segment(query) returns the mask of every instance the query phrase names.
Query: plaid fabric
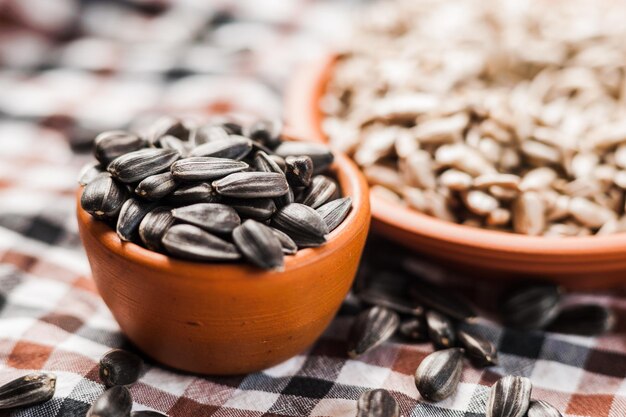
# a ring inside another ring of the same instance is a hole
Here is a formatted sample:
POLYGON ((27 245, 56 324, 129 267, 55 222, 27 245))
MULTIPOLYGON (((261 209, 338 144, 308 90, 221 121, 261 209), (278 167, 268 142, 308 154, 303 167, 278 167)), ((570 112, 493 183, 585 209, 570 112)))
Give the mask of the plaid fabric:
MULTIPOLYGON (((59 375, 55 399, 43 405, 14 412, 13 416, 83 416, 90 404, 104 389, 97 376, 97 359, 113 346, 131 349, 95 290, 73 219, 77 171, 89 157, 82 153, 96 131, 127 125, 131 120, 164 111, 192 114, 207 111, 238 111, 243 113, 273 116, 281 113, 281 89, 297 62, 321 55, 327 41, 339 42, 345 34, 346 17, 357 4, 346 1, 253 1, 177 2, 175 7, 154 1, 0 0, 0 246, 0 384, 34 370, 47 370, 59 375)), ((148 362, 145 375, 132 388, 135 410, 154 409, 176 416, 354 416, 359 393, 372 388, 388 388, 400 405, 403 416, 483 416, 489 386, 502 374, 524 375, 532 378, 534 398, 547 400, 568 415, 621 417, 626 414, 626 300, 622 292, 570 295, 570 301, 592 301, 613 307, 620 319, 614 333, 597 339, 542 333, 521 333, 484 321, 472 328, 498 344, 501 365, 482 371, 466 366, 456 395, 435 405, 421 400, 413 382, 413 371, 431 348, 428 344, 406 344, 396 339, 354 361, 346 357, 345 338, 357 306, 350 297, 323 337, 306 352, 263 372, 239 377, 203 377, 178 373, 148 362)), ((494 300, 494 289, 488 286, 467 289, 481 306, 494 300)))

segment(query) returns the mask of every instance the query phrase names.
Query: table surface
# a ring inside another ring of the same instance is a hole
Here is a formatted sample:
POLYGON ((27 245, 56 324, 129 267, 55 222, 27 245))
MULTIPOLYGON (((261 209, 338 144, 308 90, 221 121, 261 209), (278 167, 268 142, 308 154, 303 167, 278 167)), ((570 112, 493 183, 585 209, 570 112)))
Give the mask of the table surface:
MULTIPOLYGON (((58 374, 56 396, 46 404, 12 413, 16 416, 83 416, 90 404, 104 389, 97 376, 98 360, 111 347, 128 347, 124 336, 96 292, 77 233, 74 215, 74 196, 78 169, 90 158, 87 147, 95 132, 126 125, 138 116, 169 111, 190 114, 213 109, 229 109, 248 114, 272 116, 281 115, 281 94, 297 63, 322 56, 328 45, 345 38, 347 19, 359 1, 250 1, 184 2, 164 12, 143 2, 120 0, 114 2, 10 0, 0 5, 0 262, 0 384, 37 369, 58 374)), ((178 373, 148 362, 145 375, 131 389, 136 409, 154 409, 176 416, 353 416, 356 412, 356 400, 363 391, 373 388, 387 388, 399 403, 403 416, 483 416, 490 384, 506 373, 531 377, 534 398, 548 400, 566 415, 619 416, 626 415, 626 344, 624 319, 626 304, 623 292, 568 295, 568 301, 597 302, 614 308, 619 320, 615 332, 597 339, 544 333, 521 333, 484 321, 472 327, 499 345, 500 365, 482 371, 466 365, 456 395, 435 405, 421 400, 413 382, 413 372, 424 356, 433 351, 429 344, 407 344, 395 339, 356 360, 346 358, 345 337, 357 308, 350 297, 322 338, 306 352, 263 372, 239 377, 203 377, 178 373)), ((490 299, 491 286, 471 288, 478 299, 490 299)))

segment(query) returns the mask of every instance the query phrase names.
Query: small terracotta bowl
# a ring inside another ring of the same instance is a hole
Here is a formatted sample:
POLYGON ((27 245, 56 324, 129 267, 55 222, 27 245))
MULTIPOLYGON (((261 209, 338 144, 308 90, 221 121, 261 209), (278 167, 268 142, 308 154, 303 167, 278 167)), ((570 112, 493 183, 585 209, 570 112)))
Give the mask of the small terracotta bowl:
MULTIPOLYGON (((529 275, 552 279, 574 289, 606 288, 626 283, 626 234, 603 236, 560 238, 533 237, 510 233, 492 231, 446 222, 405 207, 371 196, 373 230, 395 241, 441 262, 447 267, 461 271, 464 275, 483 278, 504 279, 517 278, 529 275)), ((302 136, 323 142, 328 141, 321 128, 323 116, 319 108, 320 99, 332 74, 335 57, 330 56, 326 59, 305 67, 294 78, 287 95, 287 121, 291 129, 302 136)))
POLYGON ((352 284, 367 235, 370 221, 370 210, 367 184, 357 167, 347 157, 337 154, 332 169, 345 195, 353 198, 353 207, 347 219, 328 236, 328 242, 321 247, 301 250, 295 256, 286 256, 284 272, 268 272, 243 264, 216 264, 185 262, 146 249, 133 243, 123 243, 109 226, 94 219, 77 204, 77 214, 80 233, 98 290, 125 334, 137 347, 156 360, 170 367, 195 373, 221 375, 246 373, 261 370, 281 362, 303 351, 317 339, 333 318, 352 284))

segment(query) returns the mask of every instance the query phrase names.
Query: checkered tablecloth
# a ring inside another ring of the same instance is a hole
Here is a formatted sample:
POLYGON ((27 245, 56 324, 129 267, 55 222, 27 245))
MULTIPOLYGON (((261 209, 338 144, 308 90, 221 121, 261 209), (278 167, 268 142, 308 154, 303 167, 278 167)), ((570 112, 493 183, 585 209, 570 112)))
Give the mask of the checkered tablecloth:
MULTIPOLYGON (((231 110, 248 114, 275 116, 281 113, 281 91, 298 62, 321 56, 331 42, 341 42, 346 33, 347 18, 359 2, 329 0, 316 2, 301 0, 181 1, 170 7, 157 1, 33 0, 0 0, 0 384, 34 370, 52 371, 59 376, 55 399, 43 405, 15 412, 15 416, 83 416, 90 404, 104 389, 97 376, 98 358, 113 346, 131 349, 94 287, 77 232, 74 211, 77 171, 90 156, 84 152, 96 131, 127 125, 133 119, 165 111, 186 114, 231 110)), ((353 361, 346 357, 345 337, 357 307, 349 298, 323 337, 307 351, 264 372, 238 377, 203 377, 178 373, 148 362, 145 375, 131 389, 136 409, 154 409, 176 416, 355 416, 358 395, 369 388, 387 388, 399 403, 404 416, 483 416, 489 386, 502 374, 528 375, 534 384, 534 398, 547 400, 567 415, 626 416, 626 329, 621 319, 613 333, 596 339, 535 332, 522 334, 484 321, 473 328, 498 344, 501 365, 483 371, 466 366, 456 395, 435 405, 421 400, 413 382, 413 371, 431 348, 428 344, 407 344, 394 340, 353 361)), ((571 294, 570 300, 591 301, 611 306, 620 318, 625 317, 626 301, 622 290, 606 294, 571 294)), ((492 298, 491 288, 471 288, 475 300, 492 298)))

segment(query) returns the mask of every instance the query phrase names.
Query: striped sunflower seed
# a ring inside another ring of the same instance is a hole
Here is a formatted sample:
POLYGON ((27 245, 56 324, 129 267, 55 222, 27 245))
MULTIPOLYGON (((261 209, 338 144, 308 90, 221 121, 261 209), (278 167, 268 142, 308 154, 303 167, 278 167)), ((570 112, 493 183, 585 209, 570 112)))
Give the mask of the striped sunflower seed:
POLYGON ((260 172, 238 172, 221 179, 213 182, 212 185, 219 194, 226 196, 240 198, 255 198, 278 197, 287 193, 290 188, 283 174, 260 172))
POLYGON ((280 133, 282 129, 282 124, 277 120, 271 120, 261 119, 263 120, 258 120, 249 125, 244 128, 243 134, 251 139, 271 148, 278 146, 281 142, 281 138, 280 133))
POLYGON ((282 196, 275 198, 274 199, 277 208, 281 208, 286 206, 295 202, 295 198, 294 193, 292 188, 290 187, 287 193, 282 196))
POLYGON ((121 240, 126 241, 130 241, 134 240, 137 234, 140 224, 143 219, 150 211, 156 207, 157 203, 155 202, 147 202, 134 198, 129 198, 122 206, 117 222, 116 231, 121 240))
POLYGON ((274 213, 277 210, 275 202, 271 198, 249 199, 243 199, 231 198, 224 201, 224 203, 235 209, 240 216, 260 221, 267 221, 274 213))
POLYGON ((298 248, 296 244, 288 235, 281 231, 272 227, 269 228, 272 232, 278 239, 281 243, 283 254, 292 255, 297 252, 298 248))
POLYGON ((337 185, 334 181, 327 177, 322 175, 318 175, 313 178, 310 187, 307 188, 301 198, 301 203, 305 205, 310 206, 313 208, 318 208, 330 200, 334 196, 337 191, 337 185))
POLYGON ((617 321, 613 311, 601 305, 591 304, 577 304, 562 309, 555 318, 546 328, 546 330, 552 332, 585 336, 591 336, 598 335, 611 331, 617 321))
POLYGON ((136 354, 119 349, 113 349, 105 354, 99 361, 99 376, 101 381, 108 387, 123 385, 129 385, 135 383, 139 377, 143 366, 143 362, 136 354))
POLYGON ((169 227, 173 225, 175 220, 171 213, 171 207, 158 207, 147 213, 141 222, 139 228, 139 235, 141 240, 147 248, 156 251, 163 251, 162 238, 169 227))
POLYGON ((157 143, 160 138, 164 136, 170 135, 185 141, 189 139, 190 135, 190 130, 180 118, 169 116, 162 116, 152 126, 152 130, 148 136, 148 139, 151 144, 157 143))
POLYGON ((98 397, 87 412, 86 417, 124 417, 129 415, 131 411, 133 402, 130 392, 125 386, 115 386, 110 388, 98 397))
POLYGON ((254 159, 254 163, 255 167, 258 171, 265 172, 271 172, 283 174, 284 172, 283 170, 272 157, 265 152, 259 150, 255 155, 254 159))
POLYGON ((113 160, 109 165, 107 169, 113 177, 124 183, 132 183, 140 181, 152 175, 158 174, 168 170, 170 167, 180 156, 175 150, 150 148, 136 151, 124 154, 113 160))
POLYGON ((453 347, 456 343, 456 334, 454 325, 449 318, 435 311, 431 310, 426 312, 426 321, 428 329, 428 334, 436 349, 445 349, 453 347))
POLYGON ((371 287, 364 288, 357 293, 358 298, 365 303, 373 305, 377 305, 383 307, 388 308, 401 314, 406 314, 419 317, 424 315, 424 309, 419 305, 406 298, 403 298, 399 295, 387 293, 376 287, 370 286, 371 287))
POLYGON ((82 186, 86 185, 92 181, 104 172, 105 172, 102 167, 101 163, 97 162, 91 162, 82 167, 79 173, 78 179, 78 183, 82 186))
POLYGON ((173 163, 171 167, 171 172, 176 180, 185 181, 198 181, 211 180, 224 177, 230 174, 246 170, 249 167, 247 163, 224 158, 198 157, 189 157, 173 163))
POLYGON ((516 376, 505 376, 497 381, 491 388, 490 394, 486 408, 486 417, 524 417, 529 407, 532 388, 531 382, 528 378, 516 376))
POLYGON ((423 318, 410 318, 402 321, 398 329, 398 333, 407 340, 413 342, 424 342, 428 340, 428 332, 427 327, 423 318))
POLYGON ((128 132, 119 130, 117 131, 109 131, 101 133, 94 139, 94 154, 96 158, 101 164, 105 166, 118 157, 127 153, 139 150, 146 146, 146 142, 135 134, 128 132))
POLYGON ((139 411, 135 411, 130 414, 130 417, 168 417, 167 415, 159 412, 146 410, 143 410, 139 411))
POLYGON ((283 158, 290 156, 307 156, 312 159, 314 168, 314 173, 317 174, 325 171, 332 164, 334 157, 327 146, 321 144, 302 142, 288 141, 286 142, 282 142, 275 150, 275 154, 283 158))
POLYGON ((182 140, 174 136, 170 135, 165 135, 167 136, 163 136, 156 141, 155 145, 160 148, 173 150, 179 153, 180 156, 184 158, 184 157, 188 156, 188 151, 186 143, 182 140))
POLYGON ((292 203, 282 208, 276 212, 272 219, 272 226, 286 233, 300 247, 312 247, 321 245, 326 241, 325 236, 328 232, 328 228, 321 217, 316 211, 309 207, 298 203, 292 203))
POLYGON ((360 313, 356 318, 351 327, 348 337, 348 354, 351 358, 355 358, 360 355, 378 346, 391 337, 395 332, 399 325, 400 319, 397 313, 383 307, 375 306, 360 313))
POLYGON ((557 316, 559 309, 559 304, 561 297, 561 290, 558 286, 551 283, 523 283, 514 287, 505 294, 500 304, 500 311, 504 323, 508 326, 526 330, 539 329, 543 328, 547 325, 557 316))
POLYGON ((211 141, 196 147, 190 152, 190 156, 203 157, 225 158, 235 160, 241 160, 252 150, 252 142, 251 140, 241 136, 232 135, 225 139, 211 141))
POLYGON ((177 186, 177 184, 172 175, 171 172, 168 171, 163 173, 150 176, 142 180, 137 186, 134 193, 143 198, 154 201, 161 199, 175 190, 177 186))
POLYGON ((497 365, 497 350, 495 345, 485 338, 478 335, 474 335, 462 330, 458 330, 456 335, 462 347, 464 348, 466 356, 470 359, 475 366, 482 367, 497 365))
POLYGON ((229 233, 239 226, 241 222, 240 218, 235 209, 224 204, 216 203, 199 203, 188 206, 181 207, 172 210, 172 214, 175 219, 194 225, 210 232, 219 233, 229 233))
POLYGON ((544 401, 540 400, 531 400, 527 413, 527 417, 562 417, 562 415, 555 407, 548 403, 544 401))
POLYGON ((190 138, 190 143, 195 147, 210 142, 214 141, 227 140, 229 136, 228 132, 224 128, 220 126, 210 124, 208 125, 202 126, 192 131, 190 138))
POLYGON ((328 227, 329 232, 333 230, 344 221, 350 211, 352 204, 352 197, 345 197, 331 201, 323 205, 316 209, 328 227))
POLYGON ((234 245, 219 238, 193 225, 184 224, 182 225, 174 225, 166 232, 162 240, 164 246, 170 254, 186 259, 204 261, 223 261, 236 260, 241 257, 237 249, 234 245))
POLYGON ((357 417, 399 417, 400 413, 398 404, 388 391, 383 389, 367 390, 361 394, 357 403, 357 417))
POLYGON ((81 207, 90 214, 98 219, 115 218, 118 214, 122 206, 128 197, 127 191, 125 187, 119 184, 107 173, 99 176, 84 187, 81 197, 81 207))
POLYGON ((274 235, 269 227, 254 220, 246 220, 245 222, 233 230, 233 241, 245 258, 254 264, 264 269, 281 269, 284 264, 281 241, 274 235))
POLYGON ((171 205, 178 206, 190 205, 197 203, 216 203, 220 202, 222 198, 213 188, 209 183, 198 183, 196 184, 181 185, 163 200, 171 205))
POLYGON ((418 391, 423 398, 429 401, 440 401, 446 399, 454 393, 460 380, 463 366, 463 350, 459 348, 452 348, 433 352, 425 357, 420 364, 417 369, 414 376, 416 386, 418 391))
POLYGON ((418 303, 458 320, 466 321, 476 317, 476 313, 469 303, 465 299, 454 293, 422 280, 415 280, 411 285, 410 294, 418 303))
POLYGON ((48 401, 53 397, 56 387, 56 375, 48 373, 31 373, 0 386, 0 409, 2 410, 33 405, 48 401))
POLYGON ((308 187, 311 183, 313 172, 313 162, 311 158, 307 156, 289 156, 285 158, 286 168, 286 177, 290 185, 297 187, 308 187))

